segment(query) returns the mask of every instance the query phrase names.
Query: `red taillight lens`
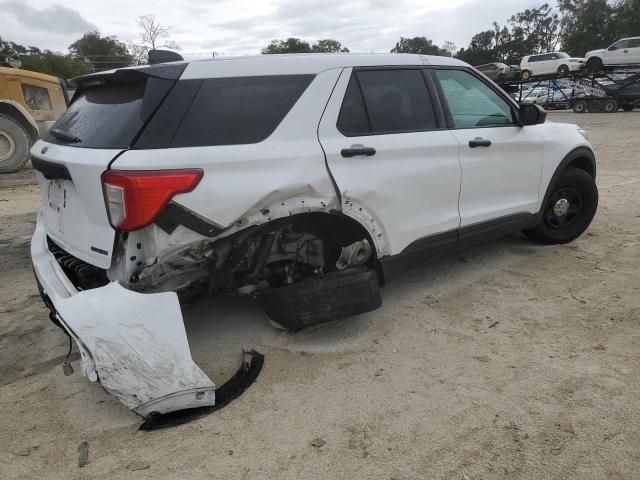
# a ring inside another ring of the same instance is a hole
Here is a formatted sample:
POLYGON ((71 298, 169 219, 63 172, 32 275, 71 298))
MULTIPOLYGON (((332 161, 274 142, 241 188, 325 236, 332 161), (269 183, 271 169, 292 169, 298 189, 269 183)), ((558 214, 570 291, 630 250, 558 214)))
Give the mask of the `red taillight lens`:
POLYGON ((174 195, 192 191, 202 178, 203 172, 199 169, 190 169, 188 170, 132 171, 120 170, 111 170, 104 172, 102 178, 104 194, 110 222, 114 228, 127 231, 139 229, 151 224, 174 195))

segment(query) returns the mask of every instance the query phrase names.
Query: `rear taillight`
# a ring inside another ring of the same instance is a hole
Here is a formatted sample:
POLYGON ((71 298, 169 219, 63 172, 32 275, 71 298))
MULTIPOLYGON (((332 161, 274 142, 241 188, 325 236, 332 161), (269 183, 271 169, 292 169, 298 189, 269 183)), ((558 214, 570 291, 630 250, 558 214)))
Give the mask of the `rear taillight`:
POLYGON ((143 228, 153 222, 158 215, 175 194, 191 192, 199 182, 203 174, 202 170, 195 169, 187 170, 132 171, 122 170, 110 170, 103 173, 102 178, 104 195, 111 225, 117 229, 127 231, 143 228))

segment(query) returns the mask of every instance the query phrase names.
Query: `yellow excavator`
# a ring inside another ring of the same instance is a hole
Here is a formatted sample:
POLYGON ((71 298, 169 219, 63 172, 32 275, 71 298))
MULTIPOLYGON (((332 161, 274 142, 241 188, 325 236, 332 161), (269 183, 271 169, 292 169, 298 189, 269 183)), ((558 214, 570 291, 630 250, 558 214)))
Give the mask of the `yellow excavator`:
POLYGON ((0 173, 14 172, 24 166, 29 159, 29 149, 40 136, 47 132, 50 127, 66 109, 69 101, 65 81, 53 76, 17 68, 0 66, 0 173))

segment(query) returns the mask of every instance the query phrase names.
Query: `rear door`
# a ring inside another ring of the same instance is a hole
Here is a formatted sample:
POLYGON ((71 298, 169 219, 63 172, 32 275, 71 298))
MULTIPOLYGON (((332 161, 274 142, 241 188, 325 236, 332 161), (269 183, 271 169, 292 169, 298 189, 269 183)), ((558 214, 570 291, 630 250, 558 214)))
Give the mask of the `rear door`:
POLYGON ((435 73, 445 105, 445 109, 453 132, 459 143, 462 178, 459 207, 462 227, 497 219, 519 213, 533 213, 537 211, 544 142, 537 126, 519 126, 516 121, 515 105, 488 82, 466 69, 438 68, 435 73))
POLYGON ((340 77, 320 123, 319 138, 325 152, 329 168, 340 192, 344 212, 366 222, 367 217, 374 223, 382 225, 390 251, 378 252, 380 256, 399 253, 416 240, 447 232, 453 244, 456 240, 459 223, 458 202, 461 174, 456 138, 445 127, 442 109, 434 101, 433 83, 421 67, 344 69, 340 77))
POLYGON ((53 126, 45 138, 35 144, 31 151, 32 161, 42 193, 41 218, 46 227, 47 235, 70 254, 84 261, 105 269, 110 267, 115 235, 115 231, 109 223, 102 189, 101 176, 113 159, 123 151, 129 148, 147 120, 154 112, 175 80, 184 67, 171 68, 151 67, 146 69, 121 71, 115 74, 87 77, 87 83, 66 112, 53 126))

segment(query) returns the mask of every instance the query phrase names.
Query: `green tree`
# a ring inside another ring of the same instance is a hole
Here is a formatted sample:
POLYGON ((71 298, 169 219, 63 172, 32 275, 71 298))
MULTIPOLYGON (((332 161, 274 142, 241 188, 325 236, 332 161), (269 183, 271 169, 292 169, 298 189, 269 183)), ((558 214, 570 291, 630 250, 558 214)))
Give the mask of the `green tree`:
POLYGON ((93 71, 109 70, 129 66, 133 64, 133 58, 125 44, 119 41, 115 37, 109 36, 101 36, 99 32, 95 31, 84 34, 83 37, 73 43, 68 47, 71 54, 89 64, 93 71))
POLYGON ((343 46, 339 41, 331 39, 323 39, 318 41, 311 47, 311 51, 315 53, 344 53, 349 52, 349 49, 343 46))
POLYGON ((617 37, 621 38, 640 35, 640 0, 622 0, 615 4, 615 32, 617 37))
POLYGON ((622 8, 611 4, 606 0, 558 0, 558 7, 563 16, 562 21, 563 30, 561 34, 562 49, 572 55, 583 56, 588 51, 607 47, 618 38, 618 31, 617 24, 620 18, 616 13, 616 9, 622 8))
POLYGON ((46 50, 43 52, 19 57, 21 64, 21 68, 47 74, 66 79, 77 77, 91 72, 91 66, 82 60, 72 55, 66 55, 46 50))
POLYGON ((313 52, 309 43, 297 38, 291 37, 285 40, 273 40, 265 47, 261 51, 262 54, 276 54, 299 53, 308 53, 313 52))
POLYGON ((401 39, 397 42, 395 46, 391 51, 391 53, 407 53, 429 55, 439 55, 448 56, 447 50, 442 49, 436 45, 429 39, 425 37, 417 37, 409 38, 401 37, 401 39))

